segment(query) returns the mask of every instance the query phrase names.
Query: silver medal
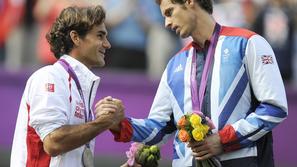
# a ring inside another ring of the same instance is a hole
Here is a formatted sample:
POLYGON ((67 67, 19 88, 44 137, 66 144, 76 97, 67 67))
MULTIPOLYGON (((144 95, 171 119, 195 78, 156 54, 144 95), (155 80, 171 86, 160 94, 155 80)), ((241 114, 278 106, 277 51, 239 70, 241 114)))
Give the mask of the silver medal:
POLYGON ((84 167, 94 167, 94 157, 90 148, 89 147, 85 147, 83 153, 82 158, 82 162, 84 167))

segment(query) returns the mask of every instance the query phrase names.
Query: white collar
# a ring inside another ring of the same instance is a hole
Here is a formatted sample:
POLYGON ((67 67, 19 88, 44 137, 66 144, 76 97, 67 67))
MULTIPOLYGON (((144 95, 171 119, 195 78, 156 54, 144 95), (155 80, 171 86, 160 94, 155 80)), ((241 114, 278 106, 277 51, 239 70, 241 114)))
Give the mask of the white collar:
POLYGON ((79 79, 81 83, 80 83, 81 85, 85 83, 83 82, 90 81, 100 80, 100 77, 97 76, 89 69, 82 63, 76 59, 70 56, 65 54, 65 55, 59 57, 67 61, 74 71, 79 79))

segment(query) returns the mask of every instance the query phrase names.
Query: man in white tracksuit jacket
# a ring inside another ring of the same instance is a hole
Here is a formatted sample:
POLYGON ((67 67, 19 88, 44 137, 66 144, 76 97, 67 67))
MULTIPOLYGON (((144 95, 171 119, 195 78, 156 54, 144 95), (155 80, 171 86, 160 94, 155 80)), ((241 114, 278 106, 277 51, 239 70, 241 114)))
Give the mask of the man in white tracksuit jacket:
POLYGON ((274 167, 271 130, 287 117, 288 110, 284 86, 273 51, 265 39, 255 33, 245 29, 221 26, 212 18, 212 5, 211 0, 158 0, 162 14, 165 18, 165 26, 173 30, 182 37, 192 36, 193 41, 170 60, 164 72, 148 117, 144 119, 126 118, 118 128, 111 129, 117 141, 133 141, 140 142, 150 145, 164 142, 170 135, 174 134, 174 146, 172 167, 195 166, 193 158, 203 160, 215 156, 219 158, 223 167, 274 167), (191 143, 189 147, 178 139, 176 127, 177 121, 185 114, 193 112, 193 77, 197 82, 197 88, 206 83, 206 89, 199 89, 199 93, 204 90, 201 111, 212 120, 215 127, 213 134, 205 138, 204 142, 191 143), (198 71, 193 74, 193 70, 198 71))
POLYGON ((93 103, 100 80, 90 69, 94 67, 101 67, 105 65, 104 56, 105 50, 112 47, 107 39, 107 33, 104 22, 105 16, 105 12, 101 6, 95 6, 93 7, 69 7, 63 10, 47 35, 47 39, 56 58, 59 59, 55 64, 44 67, 35 72, 28 80, 22 97, 17 120, 11 155, 11 167, 86 167, 94 166, 94 153, 95 137, 102 132, 110 128, 111 125, 117 124, 124 118, 123 109, 117 107, 122 104, 120 101, 109 97, 98 102, 93 112, 93 103), (100 111, 101 115, 97 116, 100 111))

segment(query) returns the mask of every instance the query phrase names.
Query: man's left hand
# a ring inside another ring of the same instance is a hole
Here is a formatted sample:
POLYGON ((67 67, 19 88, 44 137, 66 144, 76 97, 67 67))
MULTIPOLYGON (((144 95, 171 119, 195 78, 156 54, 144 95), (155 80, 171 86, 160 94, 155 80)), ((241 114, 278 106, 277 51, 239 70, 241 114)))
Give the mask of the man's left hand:
POLYGON ((188 147, 190 147, 191 148, 193 152, 193 157, 194 155, 197 160, 205 160, 214 156, 221 154, 223 151, 223 147, 220 141, 220 137, 219 134, 212 134, 208 136, 207 136, 204 140, 199 142, 193 141, 189 142, 188 147))

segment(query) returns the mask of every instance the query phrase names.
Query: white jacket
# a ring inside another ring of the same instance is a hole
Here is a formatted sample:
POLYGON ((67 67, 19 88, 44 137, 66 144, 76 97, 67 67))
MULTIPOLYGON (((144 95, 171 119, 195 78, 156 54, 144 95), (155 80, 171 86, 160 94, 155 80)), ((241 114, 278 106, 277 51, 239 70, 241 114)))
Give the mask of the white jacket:
MULTIPOLYGON (((24 167, 27 165, 32 166, 69 167, 82 167, 82 153, 85 146, 82 146, 66 153, 53 157, 49 157, 43 150, 43 146, 42 142, 47 135, 56 129, 64 125, 72 125, 85 123, 84 113, 82 109, 84 106, 75 83, 72 77, 69 81, 69 74, 57 61, 55 64, 44 67, 35 72, 28 80, 22 97, 17 120, 14 137, 11 155, 11 167, 24 167)), ((79 79, 85 100, 87 115, 89 114, 88 109, 91 109, 100 80, 100 78, 95 75, 84 65, 70 56, 65 55, 61 57, 67 61, 73 69, 79 79)), ((94 153, 95 138, 90 143, 91 150, 94 153)), ((92 117, 94 120, 94 116, 92 113, 92 117)))

